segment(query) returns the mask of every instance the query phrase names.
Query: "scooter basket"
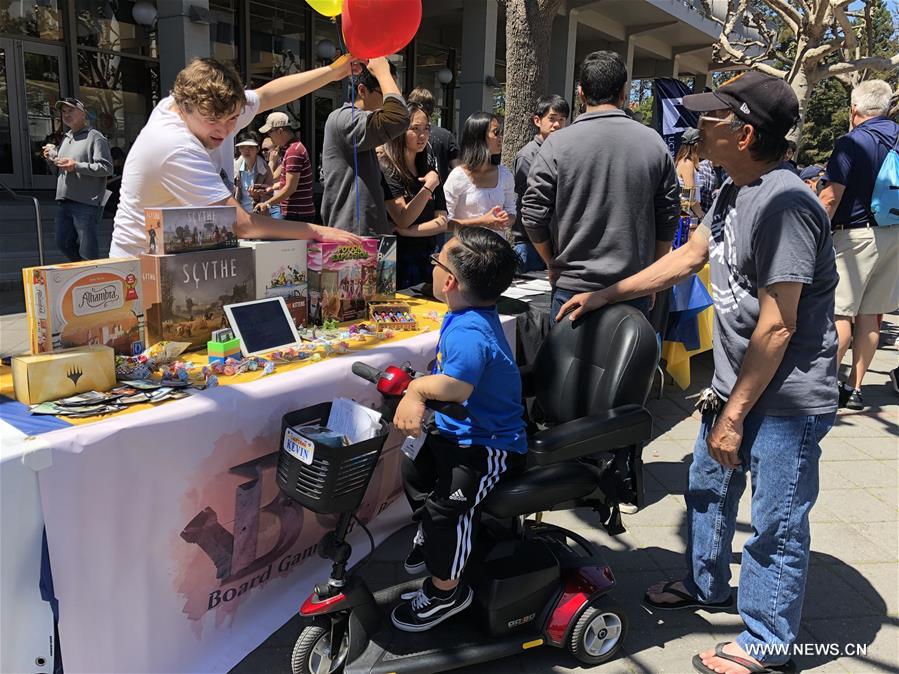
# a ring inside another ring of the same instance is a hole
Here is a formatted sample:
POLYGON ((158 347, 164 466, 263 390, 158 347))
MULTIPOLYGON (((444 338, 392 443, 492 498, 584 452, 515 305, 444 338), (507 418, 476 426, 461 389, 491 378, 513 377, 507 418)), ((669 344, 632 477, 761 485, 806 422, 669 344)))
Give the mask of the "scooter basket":
MULTIPOLYGON (((322 514, 335 514, 354 511, 359 507, 376 466, 388 434, 388 428, 383 424, 378 435, 374 438, 346 446, 332 447, 303 438, 303 450, 298 457, 296 444, 285 441, 288 431, 294 427, 313 424, 326 425, 332 407, 330 402, 287 413, 282 419, 277 476, 277 482, 280 489, 292 499, 311 511, 322 514)), ((291 437, 296 439, 296 433, 291 431, 291 437)))

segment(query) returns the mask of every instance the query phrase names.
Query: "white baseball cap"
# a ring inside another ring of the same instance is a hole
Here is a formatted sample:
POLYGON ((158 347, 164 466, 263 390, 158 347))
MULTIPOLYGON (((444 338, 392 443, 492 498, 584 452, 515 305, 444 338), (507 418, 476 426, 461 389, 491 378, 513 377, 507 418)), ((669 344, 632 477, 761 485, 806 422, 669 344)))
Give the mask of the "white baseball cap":
POLYGON ((266 117, 266 122, 259 130, 259 132, 264 134, 268 133, 275 128, 291 128, 292 126, 289 116, 285 113, 281 112, 272 112, 266 117))

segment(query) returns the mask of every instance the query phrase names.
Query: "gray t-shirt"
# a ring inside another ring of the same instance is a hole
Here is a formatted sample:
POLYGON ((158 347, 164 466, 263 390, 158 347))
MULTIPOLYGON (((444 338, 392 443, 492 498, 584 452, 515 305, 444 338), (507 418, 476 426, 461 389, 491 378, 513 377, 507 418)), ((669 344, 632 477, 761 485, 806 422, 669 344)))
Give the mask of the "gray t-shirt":
POLYGON ((798 306, 797 325, 778 370, 752 410, 775 416, 816 415, 835 411, 837 407, 836 358, 837 341, 834 322, 834 292, 838 280, 828 217, 814 193, 793 173, 777 168, 749 185, 737 187, 728 179, 703 223, 710 231, 710 276, 715 306, 714 340, 713 351, 715 367, 713 386, 718 394, 727 399, 734 386, 759 316, 758 289, 779 282, 798 282, 804 284, 798 306))

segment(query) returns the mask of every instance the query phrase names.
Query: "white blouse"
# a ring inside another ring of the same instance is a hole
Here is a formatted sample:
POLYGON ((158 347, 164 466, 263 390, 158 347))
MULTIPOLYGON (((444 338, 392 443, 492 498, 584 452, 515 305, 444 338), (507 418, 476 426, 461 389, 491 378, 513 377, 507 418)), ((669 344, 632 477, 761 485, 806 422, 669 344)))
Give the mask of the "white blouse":
POLYGON ((511 216, 516 215, 516 198, 513 173, 505 166, 500 164, 497 185, 491 188, 478 187, 474 185, 463 168, 459 166, 453 169, 448 176, 443 187, 449 219, 468 219, 482 216, 496 206, 500 206, 511 216))

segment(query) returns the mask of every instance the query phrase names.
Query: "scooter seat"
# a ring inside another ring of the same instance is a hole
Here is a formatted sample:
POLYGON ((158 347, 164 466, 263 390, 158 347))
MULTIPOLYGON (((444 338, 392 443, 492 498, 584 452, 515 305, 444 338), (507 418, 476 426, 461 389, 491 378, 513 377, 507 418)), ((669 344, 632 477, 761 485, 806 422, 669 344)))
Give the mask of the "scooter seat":
POLYGON ((597 488, 597 478, 590 466, 573 462, 564 462, 543 466, 534 466, 520 473, 503 477, 488 496, 483 505, 483 511, 497 518, 507 518, 551 509, 558 504, 586 496, 597 488))

